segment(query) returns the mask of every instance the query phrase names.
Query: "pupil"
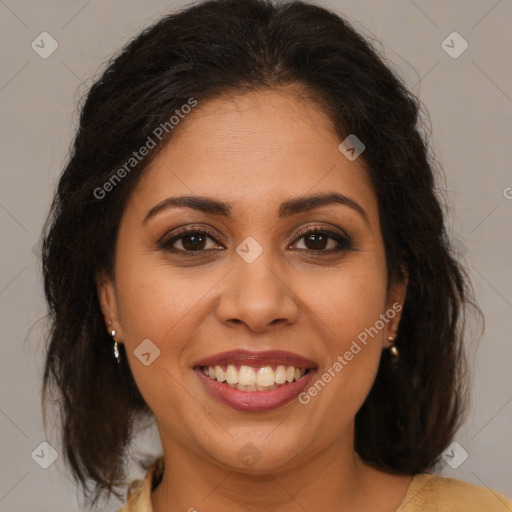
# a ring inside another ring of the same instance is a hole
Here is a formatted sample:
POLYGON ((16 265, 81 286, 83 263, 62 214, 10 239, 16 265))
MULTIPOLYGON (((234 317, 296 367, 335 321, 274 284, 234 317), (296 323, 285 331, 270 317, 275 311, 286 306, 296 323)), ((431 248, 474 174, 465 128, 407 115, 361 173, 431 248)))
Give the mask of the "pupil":
POLYGON ((312 242, 313 248, 314 249, 325 248, 325 235, 313 233, 308 235, 307 240, 307 241, 312 242), (315 238, 319 239, 315 243, 315 238), (320 244, 320 247, 317 246, 320 244))
POLYGON ((202 243, 204 243, 204 238, 202 235, 198 234, 193 234, 191 235, 187 235, 183 240, 183 244, 186 249, 197 250, 202 243), (187 243, 192 240, 192 243, 187 243))

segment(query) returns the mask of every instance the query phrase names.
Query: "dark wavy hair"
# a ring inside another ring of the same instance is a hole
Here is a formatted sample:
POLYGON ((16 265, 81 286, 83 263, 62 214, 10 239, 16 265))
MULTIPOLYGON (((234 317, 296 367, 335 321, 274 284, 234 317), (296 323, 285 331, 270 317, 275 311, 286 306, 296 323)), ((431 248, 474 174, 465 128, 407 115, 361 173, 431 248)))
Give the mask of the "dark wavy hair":
POLYGON ((60 415, 64 455, 74 477, 94 504, 104 492, 122 497, 118 490, 126 484, 126 455, 138 420, 151 418, 151 412, 136 386, 121 344, 121 366, 116 363, 99 304, 95 279, 101 270, 112 276, 118 228, 127 200, 150 161, 172 137, 172 131, 101 200, 95 194, 146 141, 148 136, 192 97, 201 103, 218 96, 291 86, 301 91, 328 116, 341 140, 353 133, 367 145, 363 155, 378 201, 389 281, 407 271, 409 282, 396 344, 400 354, 396 365, 384 350, 374 385, 355 419, 355 450, 368 464, 389 472, 413 475, 433 467, 461 424, 468 401, 467 363, 462 341, 466 307, 474 304, 468 276, 450 248, 441 200, 436 185, 437 162, 430 149, 421 118, 421 104, 368 41, 339 16, 326 9, 300 1, 272 2, 265 0, 210 0, 167 15, 141 33, 115 55, 85 97, 72 150, 60 180, 43 233, 43 268, 45 293, 51 321, 46 354, 42 399, 46 429, 46 404, 53 390, 60 415))

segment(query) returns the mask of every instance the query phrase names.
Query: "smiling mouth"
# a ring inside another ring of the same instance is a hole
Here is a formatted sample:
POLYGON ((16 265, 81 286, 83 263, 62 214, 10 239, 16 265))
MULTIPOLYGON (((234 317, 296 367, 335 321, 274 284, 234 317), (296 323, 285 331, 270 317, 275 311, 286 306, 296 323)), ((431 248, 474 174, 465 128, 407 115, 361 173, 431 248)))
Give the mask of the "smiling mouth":
POLYGON ((203 366, 196 367, 212 380, 225 384, 230 387, 237 390, 250 392, 259 391, 271 391, 291 383, 298 381, 310 372, 311 368, 297 367, 289 365, 265 366, 256 367, 244 365, 227 364, 229 365, 203 366))

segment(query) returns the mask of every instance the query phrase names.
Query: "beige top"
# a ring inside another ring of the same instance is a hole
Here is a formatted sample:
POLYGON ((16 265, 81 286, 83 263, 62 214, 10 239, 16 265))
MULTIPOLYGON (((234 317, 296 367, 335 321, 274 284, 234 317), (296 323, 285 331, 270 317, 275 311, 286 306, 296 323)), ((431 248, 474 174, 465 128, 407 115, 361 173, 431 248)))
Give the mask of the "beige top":
MULTIPOLYGON (((496 491, 455 479, 423 473, 413 477, 406 494, 400 506, 396 512, 512 512, 512 501, 496 491)), ((151 501, 151 492, 159 482, 163 474, 164 460, 162 455, 156 459, 148 469, 144 479, 133 481, 128 488, 126 504, 117 512, 153 512, 151 501)))

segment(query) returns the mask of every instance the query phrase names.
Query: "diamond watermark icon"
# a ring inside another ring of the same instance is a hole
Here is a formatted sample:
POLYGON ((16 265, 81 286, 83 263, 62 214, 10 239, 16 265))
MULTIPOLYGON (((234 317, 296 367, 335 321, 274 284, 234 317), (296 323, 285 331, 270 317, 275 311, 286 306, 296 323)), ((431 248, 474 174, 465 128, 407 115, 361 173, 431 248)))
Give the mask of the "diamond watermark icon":
POLYGON ((453 236, 451 242, 452 250, 457 259, 461 259, 466 255, 468 251, 468 247, 466 245, 459 237, 455 236, 453 236))
POLYGON ((442 454, 441 456, 449 466, 453 469, 457 469, 468 457, 468 452, 458 443, 454 441, 448 447, 442 454))
POLYGON ((134 355, 146 366, 151 365, 160 355, 160 350, 150 339, 146 339, 138 345, 134 351, 134 355))
POLYGON ((237 456, 240 461, 248 467, 253 467, 262 457, 262 453, 252 442, 248 442, 237 452, 237 456))
POLYGON ((338 147, 339 150, 348 160, 353 161, 357 159, 365 150, 365 145, 355 134, 351 134, 341 142, 338 147))
POLYGON ((37 259, 40 259, 42 256, 42 248, 43 242, 41 238, 32 248, 32 252, 37 259))
POLYGON ((262 253, 263 249, 259 243, 252 237, 248 236, 237 246, 236 251, 242 259, 248 263, 254 262, 262 253))
POLYGON ((459 58, 467 49, 469 45, 468 43, 458 32, 454 31, 445 38, 441 44, 442 49, 452 58, 455 59, 459 58))
POLYGON ((31 46, 32 48, 41 58, 46 59, 50 57, 57 49, 59 45, 57 41, 47 32, 42 32, 32 41, 31 46))
POLYGON ((58 457, 58 453, 47 441, 40 443, 37 447, 31 454, 32 459, 43 469, 49 468, 55 461, 58 457))

